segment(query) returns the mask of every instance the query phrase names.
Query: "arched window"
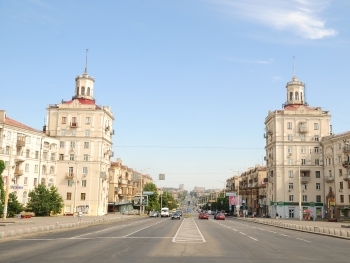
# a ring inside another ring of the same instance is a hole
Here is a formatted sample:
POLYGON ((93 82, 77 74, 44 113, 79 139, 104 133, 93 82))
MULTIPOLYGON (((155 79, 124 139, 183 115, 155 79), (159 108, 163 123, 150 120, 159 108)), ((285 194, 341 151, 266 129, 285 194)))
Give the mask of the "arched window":
POLYGON ((295 99, 298 100, 299 100, 299 94, 296 90, 295 95, 295 99))
POLYGON ((85 86, 81 87, 81 95, 85 95, 85 87, 83 87, 85 86))
POLYGON ((47 173, 47 170, 45 165, 43 165, 42 168, 42 173, 45 174, 47 173))
POLYGON ((293 100, 293 92, 290 92, 290 96, 289 100, 293 100))
POLYGON ((51 179, 49 179, 48 187, 54 186, 54 181, 51 177, 51 179))
POLYGON ((55 169, 54 166, 51 166, 50 169, 50 174, 54 174, 55 173, 55 169))
POLYGON ((301 91, 300 94, 300 100, 303 101, 303 95, 301 91))
POLYGON ((24 191, 22 197, 22 203, 24 206, 27 202, 27 193, 28 192, 24 191))
POLYGON ((41 182, 42 185, 46 185, 46 180, 47 179, 43 178, 42 177, 41 182))
POLYGON ((79 87, 76 87, 76 95, 79 95, 79 87))
POLYGON ((87 96, 90 96, 90 87, 88 87, 87 90, 87 96))

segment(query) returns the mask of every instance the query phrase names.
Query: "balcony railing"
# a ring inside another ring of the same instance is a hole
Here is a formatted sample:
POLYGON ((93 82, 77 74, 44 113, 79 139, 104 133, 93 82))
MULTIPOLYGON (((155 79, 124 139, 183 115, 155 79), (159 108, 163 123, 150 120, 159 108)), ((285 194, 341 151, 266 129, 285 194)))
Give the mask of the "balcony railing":
POLYGON ((344 168, 349 168, 350 166, 350 162, 348 161, 343 161, 342 164, 344 168))
POLYGON ((344 147, 343 148, 343 152, 346 153, 350 153, 350 146, 348 145, 344 147))
POLYGON ((299 126, 299 133, 304 133, 308 132, 308 127, 303 126, 299 126))
POLYGON ((73 172, 68 172, 67 174, 66 172, 65 178, 68 179, 73 179, 75 177, 73 172))
POLYGON ((25 140, 21 139, 17 139, 17 141, 16 146, 19 147, 24 147, 26 143, 25 140))
POLYGON ((349 181, 350 179, 350 174, 346 174, 348 175, 344 175, 343 178, 344 181, 349 181))
POLYGON ((22 176, 23 174, 23 170, 18 168, 16 168, 14 172, 14 175, 18 176, 22 176))
POLYGON ((325 182, 328 183, 333 183, 334 181, 334 177, 332 176, 325 176, 325 182))
POLYGON ((70 125, 70 127, 78 127, 78 126, 77 122, 71 122, 70 125))
POLYGON ((310 176, 300 176, 300 179, 301 183, 309 183, 310 181, 310 176))

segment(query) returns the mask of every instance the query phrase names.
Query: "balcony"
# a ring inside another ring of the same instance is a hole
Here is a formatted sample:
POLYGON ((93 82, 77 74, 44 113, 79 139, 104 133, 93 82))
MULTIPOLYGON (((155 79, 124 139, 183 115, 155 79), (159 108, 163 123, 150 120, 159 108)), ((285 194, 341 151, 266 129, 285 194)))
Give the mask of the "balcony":
POLYGON ((350 145, 345 145, 347 146, 343 147, 343 153, 350 153, 350 145))
POLYGON ((342 163, 343 167, 348 169, 349 167, 350 169, 350 162, 348 161, 343 161, 342 163))
POLYGON ((334 181, 334 177, 332 176, 325 176, 325 182, 328 183, 333 183, 334 181))
POLYGON ((310 176, 300 176, 300 180, 302 184, 305 184, 310 182, 310 176))
POLYGON ((14 172, 14 175, 17 176, 22 176, 23 174, 23 170, 18 168, 16 168, 14 172))
POLYGON ((78 126, 77 122, 71 122, 70 125, 70 127, 74 128, 78 127, 78 126))
POLYGON ((120 179, 118 180, 119 184, 125 185, 125 187, 128 183, 128 180, 122 179, 120 179))
POLYGON ((308 131, 308 127, 303 125, 300 125, 299 128, 299 133, 307 133, 308 131))
POLYGON ((22 139, 17 139, 16 146, 19 147, 24 147, 26 143, 25 141, 25 137, 24 139, 20 138, 22 139))
POLYGON ((21 154, 23 153, 17 153, 15 157, 14 158, 15 162, 24 162, 25 161, 25 157, 21 154))
POLYGON ((65 178, 68 179, 74 179, 75 176, 73 172, 68 172, 67 174, 66 172, 65 178))
POLYGON ((350 179, 350 174, 346 174, 348 175, 344 175, 343 178, 344 181, 349 181, 350 179))

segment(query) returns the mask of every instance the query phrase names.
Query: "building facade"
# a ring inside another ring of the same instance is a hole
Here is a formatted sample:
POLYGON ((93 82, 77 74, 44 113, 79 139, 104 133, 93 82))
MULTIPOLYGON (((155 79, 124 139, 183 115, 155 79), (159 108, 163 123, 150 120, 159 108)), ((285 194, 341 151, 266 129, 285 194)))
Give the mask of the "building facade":
POLYGON ((113 125, 114 116, 109 106, 100 106, 95 103, 94 94, 94 78, 88 74, 86 68, 84 73, 75 78, 75 90, 74 95, 71 100, 63 101, 59 104, 49 105, 47 109, 47 121, 45 129, 45 133, 51 137, 57 138, 58 142, 57 175, 56 180, 59 191, 64 200, 64 205, 63 214, 71 214, 80 211, 88 215, 103 215, 107 213, 109 185, 108 180, 108 171, 110 167, 110 159, 113 155, 112 147, 113 125))
POLYGON ((307 210, 311 210, 313 214, 318 217, 325 217, 324 205, 325 201, 324 177, 321 138, 330 135, 330 114, 319 107, 309 107, 305 100, 305 85, 294 76, 290 82, 286 84, 287 98, 282 110, 269 111, 268 115, 265 120, 266 155, 265 157, 267 169, 268 182, 267 187, 267 196, 268 214, 272 216, 278 215, 284 218, 298 218, 303 216, 303 211, 307 210))

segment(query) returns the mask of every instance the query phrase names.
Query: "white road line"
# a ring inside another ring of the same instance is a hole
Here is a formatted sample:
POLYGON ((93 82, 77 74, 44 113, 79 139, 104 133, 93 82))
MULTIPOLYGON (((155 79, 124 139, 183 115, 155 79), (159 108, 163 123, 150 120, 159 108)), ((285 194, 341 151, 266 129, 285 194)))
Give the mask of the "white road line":
POLYGON ((286 237, 290 237, 290 236, 283 234, 279 234, 286 237))
POLYGON ((306 240, 299 238, 295 238, 302 241, 309 242, 311 243, 311 241, 306 240))
POLYGON ((174 237, 173 238, 172 242, 177 243, 202 243, 206 242, 198 227, 193 218, 185 218, 181 224, 174 237))
POLYGON ((254 240, 254 241, 258 241, 258 240, 250 236, 247 236, 250 238, 254 240))

